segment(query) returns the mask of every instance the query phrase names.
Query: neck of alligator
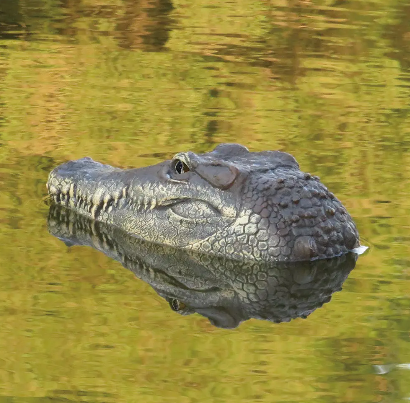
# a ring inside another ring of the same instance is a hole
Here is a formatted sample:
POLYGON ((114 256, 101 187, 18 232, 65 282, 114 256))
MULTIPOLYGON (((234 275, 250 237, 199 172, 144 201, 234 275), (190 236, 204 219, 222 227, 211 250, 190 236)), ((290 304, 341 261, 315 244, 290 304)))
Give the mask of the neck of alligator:
POLYGON ((343 283, 355 265, 357 255, 352 253, 346 254, 338 258, 297 263, 270 263, 233 260, 146 242, 129 235, 117 227, 98 222, 57 206, 51 206, 48 221, 49 232, 69 245, 84 245, 93 247, 119 262, 138 277, 152 286, 159 295, 168 301, 172 309, 182 314, 198 313, 206 317, 216 326, 228 328, 236 327, 240 322, 253 318, 269 320, 278 323, 300 317, 304 318, 330 300, 333 292, 341 290, 343 283))
POLYGON ((211 152, 203 154, 179 153, 171 160, 144 168, 123 170, 96 162, 88 157, 60 165, 51 172, 47 185, 53 202, 100 222, 114 225, 129 234, 151 242, 201 252, 233 259, 271 262, 276 261, 305 261, 339 256, 359 246, 359 236, 354 222, 338 199, 317 178, 301 171, 296 161, 291 155, 277 151, 252 153, 242 146, 234 144, 223 144, 211 152))

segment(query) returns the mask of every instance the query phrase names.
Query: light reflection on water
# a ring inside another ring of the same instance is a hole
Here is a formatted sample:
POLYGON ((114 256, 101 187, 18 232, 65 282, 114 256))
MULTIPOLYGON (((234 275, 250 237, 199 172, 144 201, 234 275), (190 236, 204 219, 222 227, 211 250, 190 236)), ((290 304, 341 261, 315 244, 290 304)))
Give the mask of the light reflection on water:
POLYGON ((3 321, 0 340, 0 401, 174 401, 254 401, 387 401, 408 399, 410 393, 406 363, 410 362, 409 337, 409 196, 410 3, 393 1, 323 2, 319 1, 218 3, 173 1, 95 0, 44 2, 28 0, 3 0, 0 4, 0 161, 1 313, 3 321), (317 175, 340 198, 355 219, 365 244, 371 246, 333 299, 306 319, 277 324, 250 319, 235 330, 217 329, 200 315, 181 316, 170 311, 165 301, 116 262, 91 248, 67 247, 47 233, 47 207, 42 203, 48 172, 60 162, 89 155, 95 159, 121 167, 142 166, 160 161, 180 151, 206 152, 220 142, 241 142, 253 150, 278 149, 293 153, 303 169, 317 175))

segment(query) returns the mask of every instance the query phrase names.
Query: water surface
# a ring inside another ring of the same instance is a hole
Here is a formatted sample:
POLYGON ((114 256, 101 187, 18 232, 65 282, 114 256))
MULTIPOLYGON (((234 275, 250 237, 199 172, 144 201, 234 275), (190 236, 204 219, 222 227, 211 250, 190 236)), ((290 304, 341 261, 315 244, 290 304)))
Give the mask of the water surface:
POLYGON ((2 322, 0 333, 0 402, 165 402, 233 402, 264 401, 382 402, 403 401, 410 399, 410 301, 409 297, 410 183, 410 2, 397 0, 351 1, 246 1, 236 2, 148 0, 1 0, 0 5, 0 307, 2 322), (61 162, 86 156, 120 167, 139 167, 158 162, 180 151, 208 152, 221 142, 240 142, 253 151, 276 149, 293 153, 303 170, 316 175, 335 193, 355 219, 364 244, 371 249, 361 257, 340 291, 306 319, 277 324, 252 318, 233 330, 217 328, 201 315, 176 315, 155 291, 114 260, 91 248, 66 245, 47 232, 48 207, 42 202, 48 171, 61 162))

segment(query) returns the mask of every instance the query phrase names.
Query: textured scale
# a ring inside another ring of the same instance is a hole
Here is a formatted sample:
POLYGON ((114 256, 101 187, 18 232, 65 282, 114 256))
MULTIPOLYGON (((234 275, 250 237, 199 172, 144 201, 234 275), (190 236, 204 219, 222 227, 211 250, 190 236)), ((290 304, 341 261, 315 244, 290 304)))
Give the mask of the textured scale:
POLYGON ((62 164, 51 172, 47 184, 49 192, 54 202, 95 220, 115 225, 132 235, 154 242, 231 258, 261 261, 301 261, 327 258, 341 255, 359 246, 359 236, 354 222, 341 203, 320 181, 318 177, 301 171, 295 159, 289 154, 277 151, 249 152, 245 147, 235 144, 223 144, 207 154, 179 153, 172 159, 146 168, 123 170, 99 163, 87 158, 62 164), (180 160, 186 169, 175 172, 180 160))

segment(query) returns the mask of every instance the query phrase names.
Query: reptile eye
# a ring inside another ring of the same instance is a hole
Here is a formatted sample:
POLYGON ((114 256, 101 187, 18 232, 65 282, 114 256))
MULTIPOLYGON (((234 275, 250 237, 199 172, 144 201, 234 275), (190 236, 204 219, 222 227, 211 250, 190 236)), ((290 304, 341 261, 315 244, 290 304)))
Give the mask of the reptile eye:
POLYGON ((176 299, 174 298, 169 301, 169 304, 172 310, 176 312, 180 311, 185 308, 185 304, 184 304, 176 299))
POLYGON ((189 171, 190 170, 188 166, 182 161, 177 159, 177 160, 174 161, 174 169, 177 174, 181 174, 189 171))

